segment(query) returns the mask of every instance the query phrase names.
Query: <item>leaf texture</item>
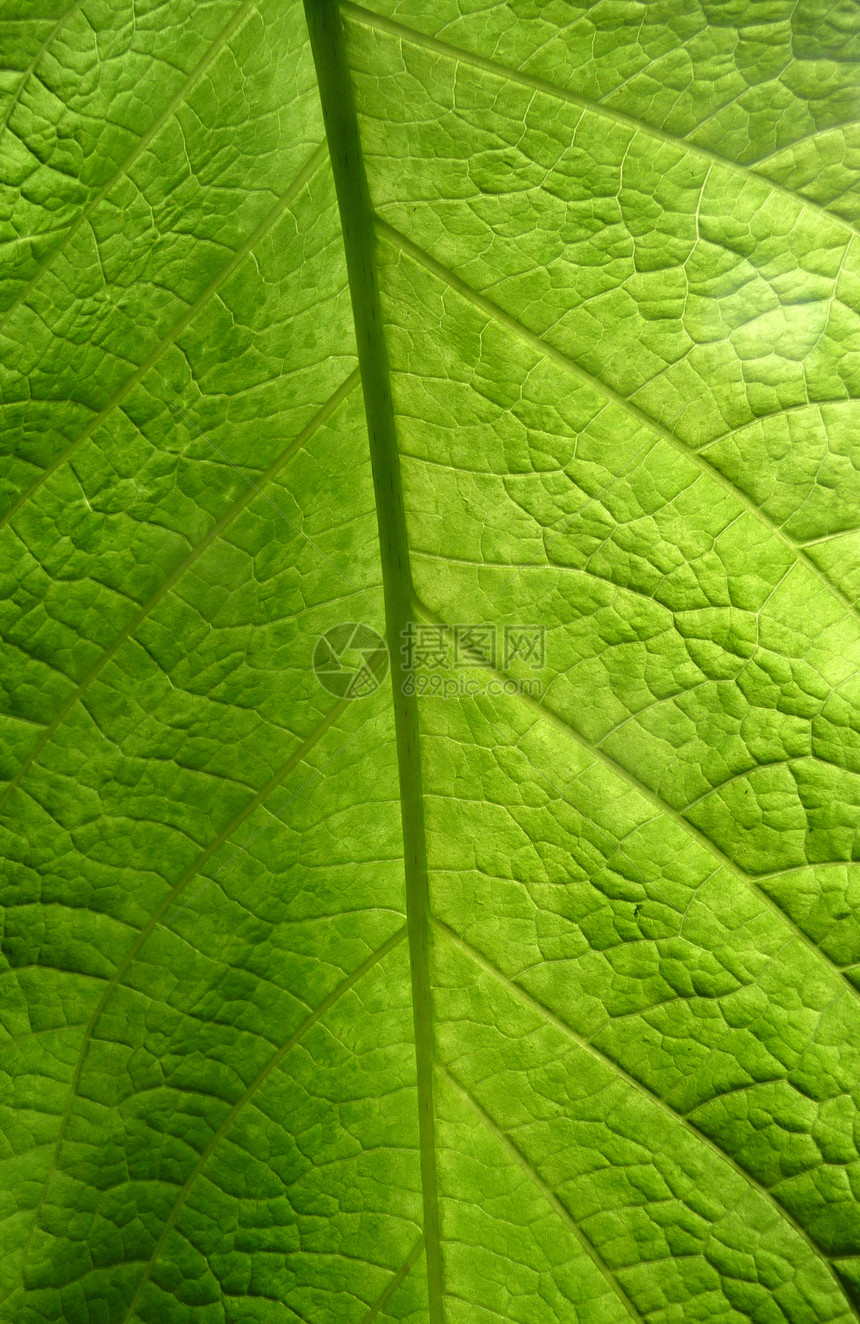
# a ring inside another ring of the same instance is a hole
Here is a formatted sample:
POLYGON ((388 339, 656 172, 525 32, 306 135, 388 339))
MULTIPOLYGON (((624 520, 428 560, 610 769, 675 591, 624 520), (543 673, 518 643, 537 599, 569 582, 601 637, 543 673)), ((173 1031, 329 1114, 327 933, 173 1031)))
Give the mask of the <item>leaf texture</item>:
POLYGON ((815 0, 547 0, 340 0, 93 0, 28 7, 0 3, 2 159, 2 597, 0 813, 5 868, 0 1009, 0 1318, 10 1324, 571 1324, 843 1324, 860 1313, 860 840, 860 502, 860 276, 856 6, 815 0), (465 624, 543 635, 541 680, 523 657, 463 658, 455 693, 422 686, 402 641, 419 627, 453 651, 465 624), (388 638, 388 678, 357 698, 324 688, 314 671, 319 639, 353 621, 388 638))

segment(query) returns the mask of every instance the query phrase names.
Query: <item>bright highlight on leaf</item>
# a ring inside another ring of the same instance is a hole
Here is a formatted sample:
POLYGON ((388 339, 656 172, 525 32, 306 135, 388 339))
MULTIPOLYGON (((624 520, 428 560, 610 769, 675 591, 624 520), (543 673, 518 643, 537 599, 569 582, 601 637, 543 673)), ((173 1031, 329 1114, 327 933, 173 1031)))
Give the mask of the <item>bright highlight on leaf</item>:
POLYGON ((860 1317, 860 459, 860 189, 858 185, 860 10, 846 0, 369 0, 47 0, 40 6, 0 3, 2 163, 2 605, 0 807, 5 868, 0 1015, 0 1320, 20 1324, 824 1324, 860 1317))

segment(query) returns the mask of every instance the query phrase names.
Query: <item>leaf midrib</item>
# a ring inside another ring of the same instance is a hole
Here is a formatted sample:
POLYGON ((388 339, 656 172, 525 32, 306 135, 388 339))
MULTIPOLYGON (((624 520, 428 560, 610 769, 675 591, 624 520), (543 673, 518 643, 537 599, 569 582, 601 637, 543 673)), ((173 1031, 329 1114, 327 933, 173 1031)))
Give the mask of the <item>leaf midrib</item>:
POLYGON ((443 1324, 441 1256, 433 1086, 433 1019, 429 959, 429 891, 420 754, 417 696, 403 685, 411 670, 400 647, 413 620, 413 593, 397 437, 376 267, 376 236, 353 96, 351 73, 345 56, 339 0, 304 0, 339 210, 363 392, 375 496, 391 678, 401 809, 406 904, 414 1021, 420 1161, 430 1324, 443 1324))

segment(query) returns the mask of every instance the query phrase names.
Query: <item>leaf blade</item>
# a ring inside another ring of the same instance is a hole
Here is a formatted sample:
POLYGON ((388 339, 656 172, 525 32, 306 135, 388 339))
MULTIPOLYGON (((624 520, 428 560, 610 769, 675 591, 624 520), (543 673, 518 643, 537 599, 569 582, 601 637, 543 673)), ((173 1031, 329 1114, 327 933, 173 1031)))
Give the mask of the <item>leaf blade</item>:
MULTIPOLYGON (((115 1320, 518 1321, 762 1318, 791 1324, 856 1318, 858 999, 854 848, 857 601, 852 464, 855 201, 846 172, 815 153, 850 148, 850 20, 774 3, 767 15, 651 8, 640 25, 598 6, 449 10, 447 3, 307 4, 329 134, 327 149, 299 5, 207 6, 199 30, 185 0, 170 0, 176 58, 167 63, 113 11, 87 32, 88 4, 41 28, 26 58, 46 74, 12 89, 8 123, 29 150, 42 150, 30 119, 94 40, 112 53, 68 113, 106 124, 104 143, 58 191, 62 227, 31 204, 34 236, 6 318, 24 350, 6 377, 7 418, 23 427, 1 536, 16 560, 7 615, 5 843, 10 872, 3 951, 9 999, 4 1060, 17 1093, 3 1126, 18 1148, 0 1309, 6 1319, 87 1318, 100 1302, 115 1320), (547 658, 536 698, 529 663, 464 667, 434 692, 399 649, 410 628, 464 623, 545 630, 547 658), (350 621, 381 630, 384 599, 393 687, 339 700, 311 670, 318 638, 350 621)), ((67 159, 55 142, 46 178, 67 159)))

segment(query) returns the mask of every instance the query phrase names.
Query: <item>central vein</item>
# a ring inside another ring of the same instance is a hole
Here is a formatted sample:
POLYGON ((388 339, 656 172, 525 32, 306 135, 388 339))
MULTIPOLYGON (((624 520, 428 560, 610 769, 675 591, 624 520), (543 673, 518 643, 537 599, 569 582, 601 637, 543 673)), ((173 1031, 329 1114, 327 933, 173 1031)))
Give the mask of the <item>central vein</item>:
POLYGON ((429 901, 420 764, 418 711, 413 686, 404 686, 410 667, 400 646, 412 621, 412 588, 398 450, 376 269, 373 215, 365 171, 337 0, 304 0, 340 213, 370 446, 379 535, 387 636, 390 655, 401 802, 407 913, 416 1050, 420 1147, 430 1324, 443 1324, 433 1097, 432 1015, 429 970, 429 901))

